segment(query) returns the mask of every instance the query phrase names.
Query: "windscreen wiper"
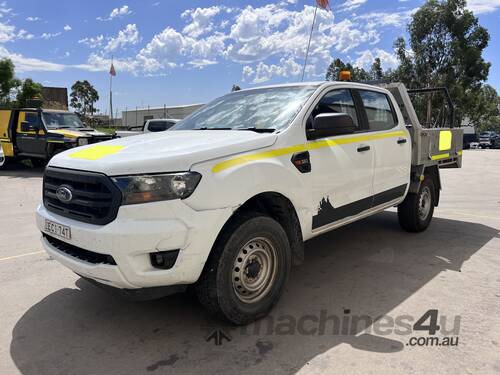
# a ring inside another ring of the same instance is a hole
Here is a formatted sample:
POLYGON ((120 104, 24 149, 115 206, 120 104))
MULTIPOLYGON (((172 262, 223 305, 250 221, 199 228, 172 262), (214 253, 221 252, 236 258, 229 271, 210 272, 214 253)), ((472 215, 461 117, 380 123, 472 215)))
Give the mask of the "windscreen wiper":
POLYGON ((235 130, 246 131, 251 131, 259 133, 272 133, 276 131, 276 129, 270 128, 263 128, 250 127, 246 128, 242 128, 238 129, 235 130))
POLYGON ((228 127, 203 127, 199 128, 194 130, 233 130, 232 128, 228 127))

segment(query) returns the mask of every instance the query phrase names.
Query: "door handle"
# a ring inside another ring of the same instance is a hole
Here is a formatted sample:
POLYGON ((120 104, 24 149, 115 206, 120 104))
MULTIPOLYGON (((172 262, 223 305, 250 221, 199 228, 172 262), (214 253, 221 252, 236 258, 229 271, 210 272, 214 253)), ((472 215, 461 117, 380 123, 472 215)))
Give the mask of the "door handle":
POLYGON ((405 144, 407 141, 407 139, 405 138, 401 138, 397 140, 397 144, 405 144))
POLYGON ((357 148, 357 152, 365 152, 370 150, 370 146, 361 146, 357 148))

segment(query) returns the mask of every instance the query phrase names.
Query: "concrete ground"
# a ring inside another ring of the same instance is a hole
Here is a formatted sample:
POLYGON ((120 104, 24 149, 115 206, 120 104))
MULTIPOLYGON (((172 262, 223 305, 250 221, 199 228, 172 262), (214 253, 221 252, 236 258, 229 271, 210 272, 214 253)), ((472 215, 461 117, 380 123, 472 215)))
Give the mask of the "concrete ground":
POLYGON ((422 234, 409 234, 400 230, 394 211, 385 212, 308 242, 304 265, 294 269, 285 293, 270 317, 243 330, 231 328, 211 319, 190 293, 149 302, 128 302, 97 289, 49 258, 42 250, 34 223, 34 210, 40 199, 42 171, 23 169, 0 172, 0 374, 138 374, 142 373, 209 374, 291 374, 347 374, 395 373, 487 374, 500 373, 500 150, 471 150, 464 152, 464 169, 442 171, 444 190, 431 227, 422 234), (426 311, 437 309, 439 330, 435 335, 410 328, 426 311), (430 346, 436 336, 443 344, 445 336, 459 341, 456 346, 430 346), (417 338, 422 346, 411 345, 417 338))

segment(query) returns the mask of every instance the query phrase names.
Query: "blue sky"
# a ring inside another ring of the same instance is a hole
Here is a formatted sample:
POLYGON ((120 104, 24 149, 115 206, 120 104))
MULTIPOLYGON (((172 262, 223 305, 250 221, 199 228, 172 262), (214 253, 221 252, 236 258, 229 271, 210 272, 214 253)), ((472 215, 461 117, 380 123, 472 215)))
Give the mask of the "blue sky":
MULTIPOLYGON (((70 86, 77 80, 88 79, 98 90, 101 97, 97 107, 103 112, 108 111, 110 58, 114 56, 117 75, 113 80, 115 109, 139 107, 201 103, 228 92, 234 83, 246 88, 257 85, 298 81, 300 76, 315 0, 226 1, 128 0, 77 1, 33 0, 0 1, 0 57, 10 56, 16 65, 18 78, 30 77, 47 86, 70 86)), ((423 0, 339 0, 330 2, 333 12, 319 11, 306 76, 306 80, 322 80, 327 66, 333 58, 339 57, 360 66, 369 66, 374 57, 380 57, 387 68, 397 64, 391 47, 395 38, 406 34, 406 25, 413 11, 422 4, 423 0)), ((484 57, 493 64, 488 82, 500 90, 500 49, 494 47, 500 44, 500 0, 469 0, 468 4, 491 34, 491 41, 484 57)))

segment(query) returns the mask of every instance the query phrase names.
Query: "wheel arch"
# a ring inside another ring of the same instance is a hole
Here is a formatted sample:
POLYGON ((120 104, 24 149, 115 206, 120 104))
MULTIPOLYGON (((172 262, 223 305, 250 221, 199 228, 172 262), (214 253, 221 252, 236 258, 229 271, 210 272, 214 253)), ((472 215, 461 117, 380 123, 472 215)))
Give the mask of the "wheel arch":
POLYGON ((258 212, 269 216, 278 222, 282 226, 286 233, 289 240, 293 265, 300 265, 304 259, 304 247, 302 229, 297 212, 291 200, 281 193, 270 191, 259 193, 248 199, 236 209, 223 226, 215 242, 216 243, 221 235, 235 218, 244 213, 249 212, 258 212))

